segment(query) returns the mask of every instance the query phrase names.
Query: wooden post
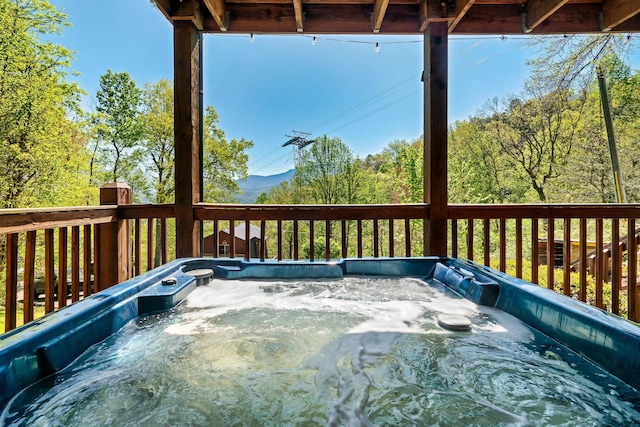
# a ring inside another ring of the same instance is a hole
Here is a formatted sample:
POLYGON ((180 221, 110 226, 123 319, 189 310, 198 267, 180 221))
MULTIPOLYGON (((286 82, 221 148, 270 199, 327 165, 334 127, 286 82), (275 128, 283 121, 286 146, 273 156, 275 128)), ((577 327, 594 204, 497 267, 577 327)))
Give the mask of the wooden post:
MULTIPOLYGON (((96 282, 96 291, 100 291, 130 278, 132 269, 131 244, 131 228, 129 220, 117 219, 116 222, 108 223, 99 225, 99 239, 96 256, 96 271, 99 278, 96 282)), ((126 183, 108 183, 100 188, 100 205, 127 205, 131 203, 131 189, 126 183)))
POLYGON ((447 129, 448 63, 448 27, 447 22, 429 22, 424 35, 424 144, 424 202, 429 204, 429 219, 425 221, 424 248, 424 255, 436 255, 445 256, 447 251, 447 205, 448 201, 447 180, 447 129))
POLYGON ((191 21, 174 21, 174 99, 175 177, 176 240, 176 254, 177 258, 184 257, 200 256, 200 222, 195 220, 193 210, 194 204, 200 202, 200 190, 201 186, 200 171, 200 86, 199 70, 200 66, 200 39, 197 29, 191 21))

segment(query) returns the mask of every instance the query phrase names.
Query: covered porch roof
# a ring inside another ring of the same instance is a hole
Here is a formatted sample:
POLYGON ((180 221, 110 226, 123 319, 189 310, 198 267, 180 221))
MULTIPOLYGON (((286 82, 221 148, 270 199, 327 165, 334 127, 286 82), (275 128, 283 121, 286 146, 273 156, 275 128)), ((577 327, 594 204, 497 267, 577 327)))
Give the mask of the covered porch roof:
POLYGON ((176 252, 178 257, 200 256, 201 227, 194 214, 194 207, 201 202, 202 179, 201 174, 201 79, 202 33, 210 32, 284 34, 290 33, 395 34, 422 34, 424 38, 424 203, 429 206, 424 229, 424 255, 446 255, 447 246, 448 192, 447 188, 448 80, 448 40, 450 34, 558 34, 622 32, 640 32, 640 0, 152 0, 172 24, 174 34, 175 170, 176 252))
POLYGON ((604 31, 631 32, 640 31, 640 2, 636 0, 395 0, 154 0, 159 9, 170 21, 191 20, 201 32, 266 33, 333 33, 356 34, 378 33, 387 34, 415 34, 423 32, 431 22, 446 22, 450 34, 548 34, 595 33, 604 31))

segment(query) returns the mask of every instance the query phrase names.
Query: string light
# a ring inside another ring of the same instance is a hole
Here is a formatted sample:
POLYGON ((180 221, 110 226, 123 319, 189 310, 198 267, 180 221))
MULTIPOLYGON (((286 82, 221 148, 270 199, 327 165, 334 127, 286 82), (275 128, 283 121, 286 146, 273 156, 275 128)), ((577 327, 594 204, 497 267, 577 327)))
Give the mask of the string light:
POLYGON ((252 32, 250 35, 250 42, 253 43, 255 39, 254 36, 254 35, 252 32))
POLYGON ((375 47, 375 51, 376 53, 380 51, 380 47, 378 42, 376 42, 375 47))
POLYGON ((315 47, 316 43, 316 38, 315 35, 312 39, 312 45, 314 45, 315 47))

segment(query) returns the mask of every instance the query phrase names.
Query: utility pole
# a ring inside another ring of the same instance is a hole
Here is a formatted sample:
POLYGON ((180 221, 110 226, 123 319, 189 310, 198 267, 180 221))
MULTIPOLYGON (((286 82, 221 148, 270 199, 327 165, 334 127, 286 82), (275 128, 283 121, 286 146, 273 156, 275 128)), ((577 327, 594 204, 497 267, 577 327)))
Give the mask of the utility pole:
POLYGON ((614 132, 607 87, 602 68, 598 65, 597 70, 597 74, 604 117, 607 132, 608 142, 612 166, 614 182, 616 193, 617 203, 627 203, 626 194, 620 169, 618 152, 614 132))
POLYGON ((309 140, 308 137, 312 134, 308 133, 293 130, 293 135, 284 135, 290 139, 281 146, 284 147, 291 145, 295 147, 294 152, 294 167, 298 165, 300 160, 303 148, 315 142, 315 140, 309 140))

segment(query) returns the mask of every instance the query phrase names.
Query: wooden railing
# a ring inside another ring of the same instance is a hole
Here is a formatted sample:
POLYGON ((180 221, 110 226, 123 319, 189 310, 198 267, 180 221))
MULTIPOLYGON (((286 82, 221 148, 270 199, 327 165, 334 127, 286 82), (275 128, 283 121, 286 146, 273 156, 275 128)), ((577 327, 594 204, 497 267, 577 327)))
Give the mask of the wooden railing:
POLYGON ((447 209, 450 220, 450 255, 472 260, 555 290, 636 321, 640 320, 640 307, 638 303, 638 230, 636 218, 640 218, 640 205, 620 204, 605 205, 452 205, 447 209), (511 260, 513 268, 507 268, 511 260), (557 268, 547 268, 553 264, 557 268))
POLYGON ((99 275, 93 275, 93 268, 97 261, 98 246, 100 233, 99 225, 116 222, 117 206, 13 210, 0 210, 0 242, 4 242, 4 248, 1 252, 5 258, 5 331, 11 330, 17 326, 18 318, 18 283, 22 281, 22 322, 26 323, 35 319, 34 299, 40 295, 44 294, 44 303, 41 309, 43 315, 89 295, 95 290, 100 290, 99 275), (35 274, 38 266, 39 274, 35 274))
MULTIPOLYGON (((472 260, 560 292, 637 321, 640 317, 638 301, 637 272, 638 229, 635 218, 640 216, 640 205, 453 205, 448 208, 449 224, 448 255, 472 260), (557 267, 547 269, 548 260, 557 267)), ((174 258, 175 210, 174 205, 110 205, 97 207, 0 211, 0 246, 4 240, 6 256, 5 330, 14 329, 18 323, 34 320, 34 306, 45 314, 108 286, 99 274, 91 274, 112 265, 119 256, 101 248, 102 234, 114 233, 112 224, 127 223, 130 231, 126 271, 130 278, 174 258), (41 271, 44 279, 44 303, 34 304, 34 286, 41 271), (18 315, 20 304, 23 312, 22 319, 18 315), (22 283, 22 299, 17 295, 22 283)), ((407 257, 423 255, 424 220, 429 214, 428 205, 228 205, 198 204, 194 209, 194 217, 202 222, 205 238, 205 256, 225 256, 259 260, 334 259, 344 257, 407 257), (253 249, 240 247, 243 242, 257 241, 253 249)))

